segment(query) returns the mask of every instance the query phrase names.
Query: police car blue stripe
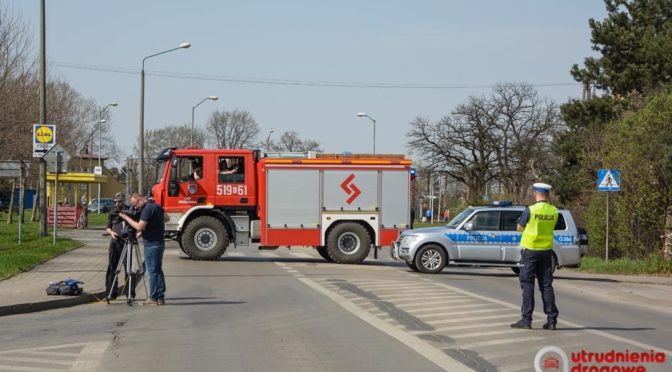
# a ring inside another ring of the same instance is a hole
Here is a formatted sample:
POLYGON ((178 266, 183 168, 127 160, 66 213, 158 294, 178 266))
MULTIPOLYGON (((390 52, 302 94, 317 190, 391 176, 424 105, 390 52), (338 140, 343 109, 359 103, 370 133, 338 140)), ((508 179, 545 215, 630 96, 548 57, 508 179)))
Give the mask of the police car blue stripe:
MULTIPOLYGON (((500 234, 492 236, 491 234, 471 233, 451 233, 453 232, 444 234, 447 238, 454 242, 463 243, 475 243, 508 244, 518 244, 521 238, 521 234, 500 234)), ((561 245, 568 245, 573 244, 574 238, 572 235, 555 235, 553 239, 561 245)))

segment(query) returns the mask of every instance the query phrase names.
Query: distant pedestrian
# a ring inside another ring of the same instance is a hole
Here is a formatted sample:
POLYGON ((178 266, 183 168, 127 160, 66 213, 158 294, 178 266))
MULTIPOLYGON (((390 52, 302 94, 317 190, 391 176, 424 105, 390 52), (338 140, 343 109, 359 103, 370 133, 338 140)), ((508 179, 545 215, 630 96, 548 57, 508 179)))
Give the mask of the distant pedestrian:
POLYGON ((149 279, 150 291, 150 297, 145 301, 144 305, 164 305, 166 287, 164 274, 162 268, 162 263, 165 246, 164 237, 165 229, 164 225, 168 218, 165 214, 163 208, 157 204, 148 202, 146 197, 134 193, 131 197, 131 205, 136 209, 141 211, 139 221, 136 221, 124 213, 120 213, 121 217, 137 231, 137 237, 142 236, 144 248, 144 258, 149 279))
POLYGON ((532 317, 534 309, 534 280, 537 279, 542 297, 544 314, 548 317, 543 329, 555 330, 559 313, 555 303, 554 290, 552 286, 553 278, 553 257, 554 231, 558 216, 558 210, 548 202, 548 197, 551 186, 544 183, 535 183, 533 186, 536 203, 526 208, 517 222, 518 231, 523 231, 520 242, 521 251, 519 279, 522 290, 521 320, 510 325, 514 328, 531 329, 532 317))
POLYGON ((448 209, 445 209, 443 213, 443 220, 446 224, 449 221, 450 213, 448 209))

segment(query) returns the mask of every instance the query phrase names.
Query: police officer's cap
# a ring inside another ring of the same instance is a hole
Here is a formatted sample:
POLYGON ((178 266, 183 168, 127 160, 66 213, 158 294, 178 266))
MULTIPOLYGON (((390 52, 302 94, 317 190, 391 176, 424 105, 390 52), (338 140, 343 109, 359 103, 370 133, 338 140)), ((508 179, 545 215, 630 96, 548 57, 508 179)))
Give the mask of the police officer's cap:
POLYGON ((533 188, 535 192, 548 193, 552 187, 551 185, 544 183, 534 183, 533 186, 533 188))
POLYGON ((117 192, 114 196, 114 201, 124 201, 125 199, 125 195, 121 192, 117 192))

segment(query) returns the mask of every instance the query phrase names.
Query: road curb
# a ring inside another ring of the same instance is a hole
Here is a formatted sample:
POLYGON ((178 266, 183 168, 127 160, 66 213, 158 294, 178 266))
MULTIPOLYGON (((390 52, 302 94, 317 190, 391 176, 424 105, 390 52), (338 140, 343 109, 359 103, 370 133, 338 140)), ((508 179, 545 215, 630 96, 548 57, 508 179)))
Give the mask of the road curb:
POLYGON ((106 294, 103 290, 99 292, 89 293, 85 293, 78 296, 69 296, 51 300, 29 303, 0 306, 0 317, 10 315, 24 314, 74 306, 84 304, 96 302, 103 298, 105 298, 106 294))
POLYGON ((581 272, 572 269, 568 270, 560 270, 555 272, 554 276, 561 280, 563 276, 573 279, 578 278, 594 279, 608 281, 637 284, 659 285, 666 286, 672 285, 672 277, 668 276, 642 275, 603 274, 599 273, 581 272))

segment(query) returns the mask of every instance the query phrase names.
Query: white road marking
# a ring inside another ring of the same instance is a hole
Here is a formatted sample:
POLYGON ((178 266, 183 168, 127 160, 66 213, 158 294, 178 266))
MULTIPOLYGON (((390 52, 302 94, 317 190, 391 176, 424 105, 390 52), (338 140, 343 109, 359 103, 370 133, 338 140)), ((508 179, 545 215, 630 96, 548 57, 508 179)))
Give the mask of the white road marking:
POLYGON ((453 318, 445 320, 433 321, 426 321, 433 326, 444 324, 461 323, 473 321, 480 321, 492 319, 511 318, 511 314, 501 314, 499 315, 470 317, 453 319, 453 318))
POLYGON ((245 253, 241 252, 226 252, 225 257, 245 257, 246 255, 245 253))
MULTIPOLYGON (((31 363, 50 364, 54 364, 68 366, 72 364, 72 362, 68 361, 53 359, 44 359, 28 358, 10 357, 6 357, 0 356, 0 361, 18 362, 31 363)), ((0 364, 0 371, 2 367, 0 364)))
POLYGON ((99 364, 103 354, 109 345, 110 341, 101 341, 97 342, 89 342, 79 354, 70 370, 71 372, 86 371, 93 371, 97 370, 99 364))
POLYGON ((396 302, 403 305, 405 303, 414 303, 418 301, 429 300, 435 299, 438 300, 449 300, 457 302, 464 300, 472 301, 474 300, 465 295, 458 294, 445 294, 441 296, 420 296, 409 298, 397 300, 396 302))
POLYGON ((0 352, 0 371, 6 371, 92 371, 97 369, 100 363, 102 356, 109 345, 111 341, 96 341, 94 342, 63 344, 53 346, 7 350, 0 352), (72 353, 71 349, 81 347, 81 351, 72 353), (22 365, 7 365, 12 362, 18 363, 22 365), (40 365, 45 365, 48 367, 40 367, 40 365))
POLYGON ((474 300, 469 298, 461 299, 455 299, 447 298, 445 299, 440 299, 432 301, 425 301, 419 302, 415 298, 415 302, 406 305, 402 304, 398 304, 397 306, 406 310, 417 308, 424 308, 428 305, 447 304, 459 303, 468 302, 473 302, 474 300))
POLYGON ((435 333, 447 332, 467 329, 480 328, 491 328, 495 326, 508 325, 512 322, 508 321, 506 322, 487 323, 483 323, 464 325, 452 326, 436 328, 436 329, 429 331, 413 331, 412 333, 417 335, 435 333))
POLYGON ((306 253, 298 252, 290 252, 290 255, 299 258, 315 258, 317 257, 306 253))
POLYGON ((0 371, 21 371, 34 372, 38 372, 45 371, 43 372, 64 371, 68 371, 65 369, 54 369, 53 367, 43 368, 36 367, 32 366, 29 367, 13 366, 0 365, 0 371))
POLYGON ((335 292, 324 287, 312 280, 307 278, 297 278, 309 287, 321 293, 335 302, 351 313, 390 336, 398 340, 408 347, 445 370, 450 371, 471 371, 471 369, 461 363, 443 352, 431 346, 426 342, 384 321, 363 310, 335 292))
MULTIPOLYGON (((431 318, 451 316, 451 317, 459 315, 465 315, 481 313, 496 312, 500 312, 500 309, 483 309, 479 310, 469 310, 458 312, 447 311, 443 311, 436 313, 425 314, 420 316, 423 320, 431 318)), ((418 314, 414 313, 412 314, 418 317, 418 314)))
MULTIPOLYGON (((568 327, 575 328, 586 328, 585 331, 614 341, 631 345, 646 350, 654 350, 665 353, 669 356, 672 356, 672 351, 644 343, 608 333, 603 331, 592 329, 580 324, 561 319, 558 319, 558 324, 568 327)), ((483 300, 491 303, 495 303, 514 310, 519 311, 521 305, 514 305, 509 303, 473 293, 442 283, 436 283, 436 285, 444 287, 447 289, 461 293, 474 298, 483 300)), ((543 319, 546 316, 536 311, 533 316, 543 319)))
POLYGON ((448 313, 452 310, 457 309, 472 308, 477 307, 481 307, 485 306, 481 303, 477 303, 479 304, 466 304, 454 306, 449 306, 443 305, 423 308, 422 310, 417 310, 413 311, 413 314, 422 314, 428 312, 432 312, 438 310, 443 310, 447 313, 448 313))
POLYGON ((451 338, 457 339, 464 338, 478 337, 487 336, 492 336, 504 334, 519 333, 529 332, 529 330, 523 329, 513 329, 510 328, 501 330, 497 331, 476 332, 460 334, 451 334, 451 338))
POLYGON ((260 252, 259 255, 263 257, 277 258, 280 257, 277 253, 269 252, 260 252))
POLYGON ((450 349, 467 349, 467 350, 479 347, 500 345, 505 344, 518 343, 530 341, 534 341, 541 340, 545 339, 545 337, 532 336, 534 337, 529 337, 509 338, 493 340, 477 342, 465 344, 461 344, 455 345, 450 347, 450 349))

